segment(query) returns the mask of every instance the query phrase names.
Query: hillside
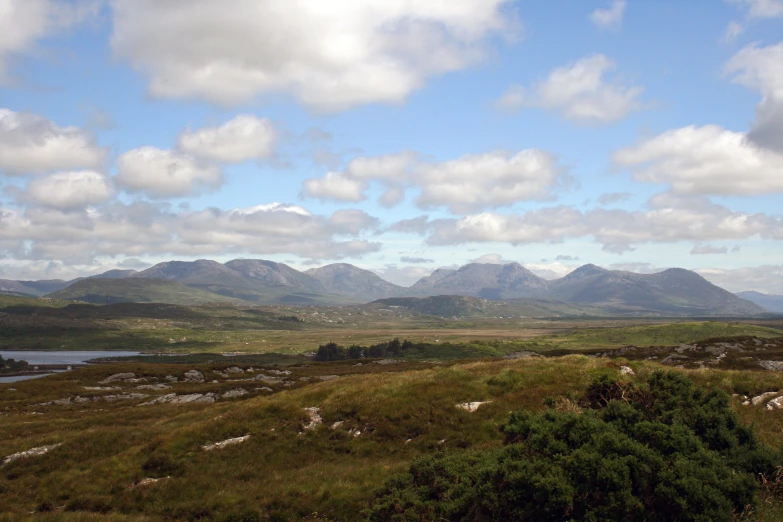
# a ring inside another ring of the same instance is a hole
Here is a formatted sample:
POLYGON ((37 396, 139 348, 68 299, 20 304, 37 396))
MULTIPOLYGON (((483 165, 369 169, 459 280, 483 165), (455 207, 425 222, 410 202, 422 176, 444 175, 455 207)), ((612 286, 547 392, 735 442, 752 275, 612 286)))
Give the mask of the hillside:
POLYGON ((126 302, 147 303, 162 303, 186 305, 193 305, 219 301, 230 302, 239 302, 238 300, 227 298, 195 288, 189 287, 176 282, 161 279, 126 278, 122 279, 87 279, 78 281, 67 288, 47 295, 51 298, 67 300, 75 300, 98 304, 109 304, 126 302))
POLYGON ((478 297, 490 299, 506 299, 541 296, 545 296, 548 282, 534 274, 518 263, 512 263, 504 265, 471 263, 455 271, 437 271, 433 275, 421 279, 405 293, 414 296, 441 295, 460 295, 478 297))
POLYGON ((353 265, 342 263, 337 263, 318 268, 307 270, 306 274, 320 281, 326 291, 351 298, 361 302, 366 302, 381 298, 403 295, 407 289, 388 282, 384 280, 375 273, 361 269, 353 265))
POLYGON ((737 292, 736 295, 748 301, 750 301, 760 306, 770 312, 777 313, 783 313, 783 296, 779 295, 765 294, 754 291, 737 292))
POLYGON ((416 314, 447 318, 455 317, 460 318, 482 317, 513 318, 578 316, 585 315, 600 315, 602 310, 594 307, 573 305, 558 301, 542 299, 494 300, 473 297, 444 295, 421 298, 407 297, 382 299, 369 303, 367 307, 375 308, 380 307, 401 308, 416 314))
POLYGON ((610 271, 588 265, 560 279, 550 282, 547 296, 573 303, 600 306, 614 313, 651 312, 676 315, 749 315, 764 313, 763 309, 754 303, 744 300, 713 284, 694 272, 682 269, 670 269, 654 274, 641 274, 618 271, 610 271))

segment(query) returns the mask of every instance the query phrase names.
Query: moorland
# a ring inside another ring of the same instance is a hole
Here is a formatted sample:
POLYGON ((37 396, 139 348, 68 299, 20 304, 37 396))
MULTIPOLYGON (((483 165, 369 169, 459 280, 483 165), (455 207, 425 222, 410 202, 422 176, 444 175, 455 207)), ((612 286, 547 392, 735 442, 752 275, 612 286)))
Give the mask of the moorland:
POLYGON ((453 295, 384 297, 367 303, 252 303, 237 297, 165 303, 125 297, 100 304, 62 296, 0 295, 0 351, 141 351, 136 357, 106 358, 65 373, 0 385, 0 520, 86 521, 216 520, 220 521, 291 520, 515 520, 542 502, 553 507, 542 520, 616 519, 637 520, 779 520, 783 517, 783 408, 783 318, 728 298, 709 314, 684 314, 681 305, 669 316, 657 304, 643 313, 629 305, 628 295, 641 296, 638 285, 632 294, 603 295, 601 304, 559 300, 550 297, 498 298, 453 295), (527 504, 504 495, 509 491, 531 491, 527 504), (650 482, 633 472, 636 465, 649 470, 650 482), (720 315, 727 307, 748 313, 720 315), (624 313, 607 314, 608 302, 624 313), (613 490, 606 498, 593 492, 613 490))

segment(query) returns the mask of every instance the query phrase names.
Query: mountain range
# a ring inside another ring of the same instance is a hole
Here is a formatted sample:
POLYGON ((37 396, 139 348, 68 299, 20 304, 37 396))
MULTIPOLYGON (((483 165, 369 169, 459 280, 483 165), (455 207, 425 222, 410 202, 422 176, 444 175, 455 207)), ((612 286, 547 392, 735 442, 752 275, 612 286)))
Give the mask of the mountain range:
POLYGON ((75 280, 23 281, 0 280, 0 293, 49 297, 98 303, 127 301, 138 302, 167 302, 182 304, 216 301, 261 304, 354 304, 392 298, 414 298, 406 304, 414 308, 427 309, 434 301, 416 303, 415 298, 430 298, 436 296, 465 296, 490 301, 516 300, 515 308, 522 306, 519 300, 531 300, 523 305, 535 309, 548 309, 559 306, 570 313, 599 313, 610 315, 753 315, 773 311, 776 302, 759 298, 765 294, 738 296, 712 284, 695 272, 674 268, 653 274, 614 271, 588 264, 559 279, 545 280, 518 263, 498 264, 471 263, 458 269, 439 269, 407 288, 386 281, 373 272, 345 263, 332 264, 302 272, 283 264, 265 260, 237 259, 224 264, 208 260, 163 262, 142 271, 114 270, 95 276, 75 280))

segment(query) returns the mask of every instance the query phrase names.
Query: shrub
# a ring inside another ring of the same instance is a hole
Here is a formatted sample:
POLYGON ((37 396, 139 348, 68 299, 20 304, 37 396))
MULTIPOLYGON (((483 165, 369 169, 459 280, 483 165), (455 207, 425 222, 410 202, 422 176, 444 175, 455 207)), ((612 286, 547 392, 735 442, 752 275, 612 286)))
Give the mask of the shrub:
POLYGON ((392 478, 378 493, 366 516, 372 521, 586 520, 668 521, 672 520, 729 521, 754 503, 759 486, 754 477, 762 473, 772 475, 780 461, 780 455, 758 442, 751 428, 741 425, 724 392, 697 388, 691 381, 676 373, 655 372, 644 386, 602 377, 593 383, 582 398, 585 413, 549 410, 542 413, 514 412, 502 429, 507 445, 496 449, 426 457, 413 462, 408 474, 392 478))

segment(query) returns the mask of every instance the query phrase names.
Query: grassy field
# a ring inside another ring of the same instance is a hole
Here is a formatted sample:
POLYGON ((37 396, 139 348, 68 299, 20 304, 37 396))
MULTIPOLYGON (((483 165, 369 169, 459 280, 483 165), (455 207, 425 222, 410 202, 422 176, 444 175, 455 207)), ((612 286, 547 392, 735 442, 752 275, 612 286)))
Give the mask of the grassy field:
POLYGON ((378 343, 396 337, 417 342, 483 345, 495 351, 488 355, 526 349, 540 351, 593 349, 635 345, 679 344, 707 338, 739 335, 776 336, 783 332, 783 320, 708 321, 625 318, 502 319, 491 317, 464 319, 450 319, 412 314, 375 306, 318 307, 276 306, 253 307, 218 305, 189 307, 155 304, 118 304, 107 306, 80 304, 65 306, 59 301, 47 301, 44 307, 40 301, 23 298, 7 297, 0 301, 0 350, 121 350, 151 352, 198 353, 307 353, 315 351, 319 345, 330 340, 342 345, 378 343))
MULTIPOLYGON (((128 364, 95 366, 39 380, 0 386, 0 457, 40 446, 63 444, 45 455, 17 461, 0 468, 0 520, 134 520, 359 520, 375 489, 390 475, 404 471, 414 458, 429 453, 498 446, 503 440, 498 428, 513 409, 542 410, 545 398, 578 394, 593 378, 602 374, 618 375, 624 361, 573 356, 549 359, 489 360, 443 364, 411 362, 388 365, 348 362, 299 364, 285 367, 292 372, 283 382, 268 384, 256 381, 229 382, 251 374, 223 378, 227 365, 128 364), (112 402, 100 401, 61 405, 40 405, 58 399, 135 392, 139 383, 116 383, 123 390, 105 391, 86 390, 117 371, 132 372, 153 382, 163 382, 166 376, 180 377, 192 367, 204 372, 207 383, 174 383, 172 390, 145 391, 150 397, 112 402), (151 397, 167 393, 220 393, 240 387, 251 391, 247 396, 206 404, 141 406, 151 397), (207 452, 201 446, 250 434, 247 442, 207 452), (323 423, 308 432, 308 407, 320 407, 323 423), (491 400, 472 414, 455 407, 457 403, 491 400), (163 478, 147 485, 138 485, 144 478, 163 478), (256 391, 261 383, 274 391, 256 391)), ((700 384, 717 386, 731 393, 755 394, 781 388, 780 375, 772 372, 706 370, 685 372, 700 384)), ((741 406, 739 397, 732 403, 745 422, 754 424, 762 439, 776 446, 783 444, 783 412, 741 406)), ((652 361, 630 362, 640 379, 659 366, 652 361)), ((777 506, 768 507, 767 520, 780 520, 777 506)))

